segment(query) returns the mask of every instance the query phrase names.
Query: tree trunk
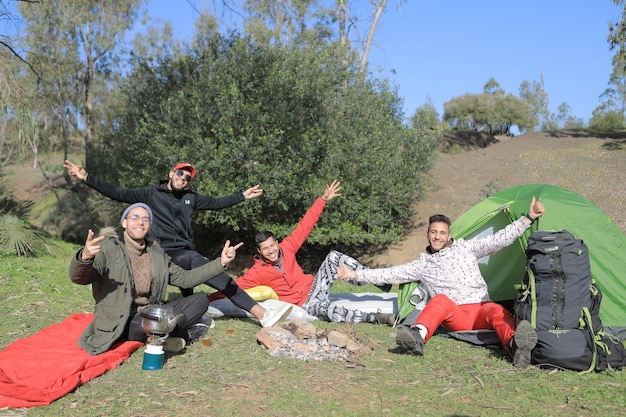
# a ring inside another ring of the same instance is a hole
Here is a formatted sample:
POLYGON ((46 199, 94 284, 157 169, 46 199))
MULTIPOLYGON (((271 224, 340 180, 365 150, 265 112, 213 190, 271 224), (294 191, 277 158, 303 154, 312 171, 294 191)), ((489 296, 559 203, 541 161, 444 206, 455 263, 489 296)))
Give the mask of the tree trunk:
POLYGON ((363 53, 361 57, 359 69, 359 73, 362 75, 364 74, 367 67, 368 57, 377 24, 387 4, 387 0, 380 0, 380 3, 376 7, 373 21, 368 31, 364 48, 363 53))
POLYGON ((339 37, 340 45, 342 56, 342 62, 344 66, 348 66, 349 50, 347 39, 346 26, 346 0, 337 0, 337 4, 339 8, 339 37))
MULTIPOLYGON (((84 90, 85 120, 85 124, 86 128, 84 136, 85 140, 85 148, 87 153, 93 148, 95 135, 95 125, 93 113, 93 98, 91 88, 92 82, 94 75, 95 58, 92 52, 92 37, 89 24, 86 25, 87 30, 83 35, 83 43, 87 61, 84 76, 82 82, 84 90)), ((89 155, 87 155, 87 159, 89 159, 89 155)))

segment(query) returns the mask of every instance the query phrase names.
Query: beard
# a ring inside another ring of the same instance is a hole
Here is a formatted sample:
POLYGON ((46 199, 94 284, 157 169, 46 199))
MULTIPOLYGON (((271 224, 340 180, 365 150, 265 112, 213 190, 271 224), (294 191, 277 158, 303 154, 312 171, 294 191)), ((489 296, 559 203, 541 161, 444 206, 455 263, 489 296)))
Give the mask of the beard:
POLYGON ((180 188, 176 187, 172 181, 170 179, 169 183, 169 187, 172 191, 173 192, 178 194, 181 193, 186 190, 187 187, 180 188))

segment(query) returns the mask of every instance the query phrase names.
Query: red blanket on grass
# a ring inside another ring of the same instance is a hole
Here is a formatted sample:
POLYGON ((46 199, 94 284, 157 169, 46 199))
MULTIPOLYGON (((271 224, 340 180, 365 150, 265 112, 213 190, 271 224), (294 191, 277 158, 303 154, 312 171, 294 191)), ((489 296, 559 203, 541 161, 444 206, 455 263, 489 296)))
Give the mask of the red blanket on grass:
POLYGON ((144 343, 134 341, 119 343, 113 346, 111 350, 96 356, 91 356, 78 345, 77 340, 86 327, 93 319, 93 314, 72 314, 60 323, 52 325, 28 337, 17 340, 0 352, 0 409, 5 407, 16 408, 47 405, 88 381, 119 365, 144 343))

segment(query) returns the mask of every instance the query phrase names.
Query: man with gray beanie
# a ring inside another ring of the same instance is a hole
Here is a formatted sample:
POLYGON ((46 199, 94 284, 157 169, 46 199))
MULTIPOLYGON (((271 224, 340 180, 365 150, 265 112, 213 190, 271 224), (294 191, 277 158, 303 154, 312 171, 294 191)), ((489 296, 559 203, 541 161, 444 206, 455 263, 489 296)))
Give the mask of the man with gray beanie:
POLYGON ((202 317, 208 308, 209 303, 205 294, 196 294, 166 303, 168 284, 185 288, 192 287, 222 274, 230 262, 235 259, 236 251, 243 243, 232 246, 226 241, 219 258, 194 269, 186 270, 173 263, 170 258, 159 245, 147 237, 153 220, 152 208, 143 203, 135 203, 126 208, 120 220, 124 232, 119 237, 112 227, 102 229, 98 237, 94 237, 94 233, 90 228, 85 244, 71 260, 69 274, 72 281, 82 285, 90 285, 95 302, 94 319, 79 338, 78 344, 93 356, 107 351, 115 342, 129 340, 146 341, 147 336, 142 326, 140 312, 149 305, 160 304, 171 306, 175 315, 182 314, 165 343, 165 350, 172 352, 181 351, 187 343, 192 342, 207 332, 208 326, 202 323, 202 317))

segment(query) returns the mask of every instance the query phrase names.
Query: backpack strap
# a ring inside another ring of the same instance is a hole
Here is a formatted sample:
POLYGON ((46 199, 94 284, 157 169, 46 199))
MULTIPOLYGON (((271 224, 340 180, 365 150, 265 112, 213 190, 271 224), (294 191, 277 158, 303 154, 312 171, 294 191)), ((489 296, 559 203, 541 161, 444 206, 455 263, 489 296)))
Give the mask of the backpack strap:
POLYGON ((537 298, 535 276, 531 269, 527 267, 528 277, 528 287, 527 291, 531 299, 531 313, 530 322, 533 328, 537 329, 537 298))
POLYGON ((579 321, 580 325, 580 329, 588 329, 591 335, 592 339, 592 358, 590 366, 587 370, 580 372, 585 373, 592 372, 595 368, 597 363, 597 346, 600 341, 601 336, 595 332, 593 328, 593 324, 591 314, 588 307, 583 307, 581 310, 581 315, 579 321))

